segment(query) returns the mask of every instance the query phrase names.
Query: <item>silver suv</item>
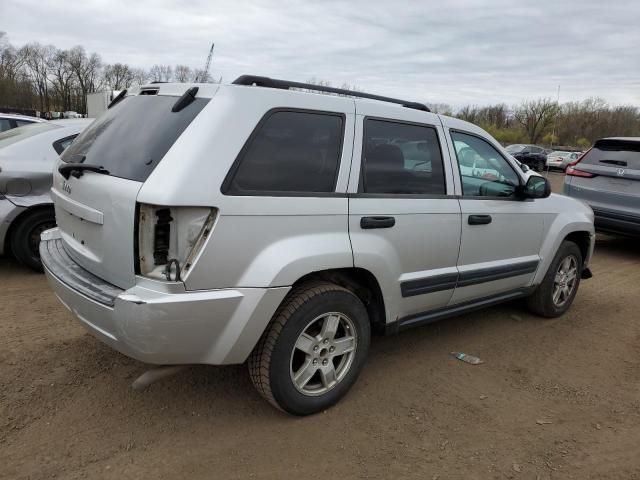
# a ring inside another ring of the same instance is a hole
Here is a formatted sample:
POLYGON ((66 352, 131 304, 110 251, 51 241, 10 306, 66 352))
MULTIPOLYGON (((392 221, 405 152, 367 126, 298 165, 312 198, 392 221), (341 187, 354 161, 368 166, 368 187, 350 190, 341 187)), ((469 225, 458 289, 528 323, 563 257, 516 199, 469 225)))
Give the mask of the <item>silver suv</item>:
POLYGON ((423 104, 262 77, 242 76, 231 85, 154 84, 124 93, 64 152, 52 185, 58 228, 43 233, 40 249, 47 276, 58 297, 93 335, 124 354, 152 364, 238 364, 247 361, 252 382, 271 404, 291 414, 304 415, 323 410, 338 401, 353 385, 367 357, 371 332, 393 333, 503 301, 526 296, 532 310, 547 318, 563 314, 573 302, 581 278, 589 277, 588 265, 594 246, 593 213, 586 205, 567 197, 551 195, 545 178, 522 170, 490 135, 470 123, 432 113, 423 104), (482 164, 482 169, 459 167, 460 158, 482 164), (315 94, 301 89, 341 95, 315 94))
POLYGON ((576 161, 567 167, 564 185, 565 195, 581 200, 590 205, 595 214, 595 227, 602 232, 635 236, 640 236, 640 138, 627 137, 601 139, 595 142, 594 146, 576 161))

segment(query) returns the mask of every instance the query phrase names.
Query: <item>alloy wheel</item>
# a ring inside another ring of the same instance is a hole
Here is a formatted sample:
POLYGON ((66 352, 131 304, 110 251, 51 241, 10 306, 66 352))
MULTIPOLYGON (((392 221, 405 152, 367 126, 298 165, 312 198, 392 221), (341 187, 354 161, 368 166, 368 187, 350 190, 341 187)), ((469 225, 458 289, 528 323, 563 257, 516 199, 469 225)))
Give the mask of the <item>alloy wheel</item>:
POLYGON ((357 333, 352 320, 342 313, 330 312, 321 315, 313 319, 303 330, 299 336, 292 351, 290 363, 290 371, 291 379, 296 389, 301 393, 308 396, 318 396, 324 394, 336 386, 348 373, 353 363, 357 346, 357 333))

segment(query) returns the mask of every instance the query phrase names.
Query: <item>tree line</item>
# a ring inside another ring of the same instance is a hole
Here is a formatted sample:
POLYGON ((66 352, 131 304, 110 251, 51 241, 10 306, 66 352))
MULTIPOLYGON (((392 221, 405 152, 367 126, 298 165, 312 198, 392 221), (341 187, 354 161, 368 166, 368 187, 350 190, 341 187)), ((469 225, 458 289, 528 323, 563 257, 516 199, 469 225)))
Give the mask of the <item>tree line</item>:
POLYGON ((581 101, 568 102, 560 104, 548 98, 526 101, 511 107, 505 104, 500 104, 485 106, 466 106, 456 112, 452 112, 450 107, 444 104, 434 105, 434 110, 440 113, 445 113, 476 124, 483 128, 503 144, 524 143, 540 144, 547 146, 563 146, 582 149, 589 147, 596 139, 612 136, 640 136, 640 109, 632 105, 611 106, 602 98, 591 98, 581 101))
MULTIPOLYGON (((4 32, 0 32, 0 108, 21 110, 86 112, 86 94, 104 90, 121 90, 135 84, 142 84, 154 81, 198 82, 213 82, 210 73, 185 65, 155 65, 148 70, 134 67, 124 63, 105 63, 98 53, 88 53, 81 45, 65 50, 35 42, 17 48, 12 46, 4 32)), ((517 105, 498 104, 486 106, 469 105, 456 110, 445 104, 430 104, 432 111, 457 117, 481 126, 503 144, 525 143, 586 148, 599 138, 610 136, 640 136, 640 109, 632 105, 613 106, 598 98, 560 104, 548 98, 523 101, 517 105)), ((308 82, 331 87, 331 81, 312 79, 308 82)), ((340 88, 362 92, 358 86, 343 84, 340 88)))
POLYGON ((86 94, 106 90, 121 90, 132 85, 158 81, 190 82, 197 81, 206 83, 213 81, 209 73, 186 65, 155 65, 148 70, 134 67, 124 63, 105 63, 97 52, 88 53, 83 46, 76 46, 66 50, 34 42, 17 48, 10 43, 5 32, 0 32, 0 108, 18 110, 46 112, 75 111, 79 113, 86 113, 86 94))

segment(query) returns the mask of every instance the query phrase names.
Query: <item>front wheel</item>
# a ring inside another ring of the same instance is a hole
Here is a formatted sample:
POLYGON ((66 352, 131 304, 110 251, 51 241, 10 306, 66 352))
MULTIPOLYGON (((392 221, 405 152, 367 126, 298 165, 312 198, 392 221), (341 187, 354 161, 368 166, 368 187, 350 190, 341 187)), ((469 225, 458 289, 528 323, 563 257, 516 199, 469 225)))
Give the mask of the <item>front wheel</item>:
POLYGON ((354 384, 366 360, 370 338, 370 325, 366 310, 359 298, 350 291, 337 285, 323 282, 304 285, 295 288, 283 302, 249 359, 248 364, 252 382, 261 395, 274 406, 288 413, 296 415, 307 415, 319 412, 335 404, 354 384))
POLYGON ((564 241, 560 246, 542 282, 527 300, 528 307, 535 313, 544 317, 551 318, 557 317, 565 313, 571 305, 577 292, 582 274, 583 262, 581 250, 574 242, 564 241))

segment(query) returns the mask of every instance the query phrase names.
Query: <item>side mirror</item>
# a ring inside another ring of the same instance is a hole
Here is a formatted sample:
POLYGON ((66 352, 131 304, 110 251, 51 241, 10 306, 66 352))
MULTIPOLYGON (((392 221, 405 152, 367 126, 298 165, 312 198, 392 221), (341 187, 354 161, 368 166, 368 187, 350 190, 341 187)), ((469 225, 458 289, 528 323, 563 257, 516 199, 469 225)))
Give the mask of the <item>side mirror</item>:
POLYGON ((522 192, 524 197, 533 199, 538 198, 547 198, 551 193, 551 189, 549 181, 545 177, 537 176, 531 176, 527 181, 524 187, 522 192))
POLYGON ((523 163, 519 163, 521 170, 525 173, 529 171, 530 169, 527 165, 523 163))

